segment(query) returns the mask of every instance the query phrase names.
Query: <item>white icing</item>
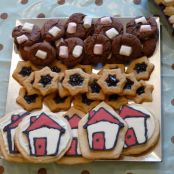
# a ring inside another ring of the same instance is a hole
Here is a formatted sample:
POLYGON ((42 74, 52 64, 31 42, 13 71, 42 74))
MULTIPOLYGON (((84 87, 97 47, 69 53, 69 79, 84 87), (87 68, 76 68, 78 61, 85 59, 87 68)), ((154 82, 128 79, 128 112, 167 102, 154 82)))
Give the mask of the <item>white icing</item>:
POLYGON ((76 58, 80 57, 83 51, 83 47, 79 45, 76 45, 73 50, 72 53, 75 58, 76 58))
POLYGON ((101 55, 103 52, 103 45, 101 44, 95 44, 93 50, 94 54, 99 55, 101 55))
POLYGON ((97 123, 96 123, 88 126, 87 128, 89 143, 89 144, 92 149, 92 137, 93 133, 98 132, 105 132, 105 145, 106 149, 109 149, 113 147, 116 140, 119 128, 119 125, 104 121, 102 121, 97 123))
POLYGON ((25 22, 22 28, 24 30, 29 31, 27 32, 32 32, 34 25, 35 24, 29 23, 26 22, 26 24, 25 22))
POLYGON ((85 16, 83 20, 85 22, 83 24, 84 28, 88 28, 87 29, 91 27, 92 23, 92 18, 88 17, 90 16, 85 16))
POLYGON ((59 49, 59 56, 63 58, 68 58, 68 47, 66 46, 60 46, 59 49))
POLYGON ((151 31, 152 30, 151 25, 141 25, 140 30, 140 32, 144 32, 151 31))
POLYGON ((102 17, 100 20, 101 24, 111 24, 112 22, 111 17, 102 17))
POLYGON ((54 37, 56 37, 61 30, 61 29, 56 26, 54 26, 48 30, 48 33, 52 35, 54 37))
POLYGON ((37 57, 41 59, 46 59, 47 57, 47 52, 46 52, 42 50, 38 50, 35 55, 37 57))
POLYGON ((132 51, 132 47, 124 45, 122 45, 119 52, 120 55, 129 56, 131 55, 132 51))
POLYGON ((138 24, 139 23, 146 24, 147 22, 146 18, 144 16, 136 19, 135 18, 135 23, 138 24))
POLYGON ((19 36, 16 38, 19 45, 20 44, 21 44, 29 39, 28 38, 24 33, 23 35, 19 36))
POLYGON ((108 30, 104 33, 106 34, 108 38, 112 39, 120 33, 114 28, 112 28, 108 30))
POLYGON ((71 22, 68 24, 67 31, 67 32, 71 34, 76 33, 77 25, 75 22, 71 22))

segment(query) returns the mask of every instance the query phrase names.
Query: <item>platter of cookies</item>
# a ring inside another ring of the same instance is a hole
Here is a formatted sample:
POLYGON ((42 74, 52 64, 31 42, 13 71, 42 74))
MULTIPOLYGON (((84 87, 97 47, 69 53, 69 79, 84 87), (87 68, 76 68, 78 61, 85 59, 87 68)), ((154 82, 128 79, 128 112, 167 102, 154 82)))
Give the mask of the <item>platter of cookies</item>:
POLYGON ((131 161, 150 161, 159 162, 162 160, 161 143, 161 69, 160 46, 160 27, 159 18, 141 16, 132 18, 127 17, 121 18, 106 16, 98 18, 93 18, 80 13, 76 13, 67 18, 41 19, 21 19, 16 21, 16 27, 12 30, 12 35, 14 42, 12 56, 6 107, 6 114, 0 120, 0 137, 1 141, 0 145, 3 158, 9 161, 35 163, 48 163, 55 162, 58 164, 72 164, 89 163, 96 160, 131 161))

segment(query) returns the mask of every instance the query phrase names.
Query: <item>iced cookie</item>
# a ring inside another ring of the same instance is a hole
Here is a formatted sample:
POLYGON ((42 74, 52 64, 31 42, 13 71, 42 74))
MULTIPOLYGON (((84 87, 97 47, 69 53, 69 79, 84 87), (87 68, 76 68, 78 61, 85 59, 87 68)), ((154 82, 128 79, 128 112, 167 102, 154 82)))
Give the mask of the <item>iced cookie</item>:
POLYGON ((68 20, 65 27, 66 28, 65 35, 65 36, 69 38, 70 37, 76 37, 80 38, 84 40, 88 35, 90 35, 93 30, 93 22, 91 17, 89 16, 87 16, 81 13, 75 13, 71 15, 68 20))
POLYGON ((12 75, 15 80, 22 85, 23 85, 24 80, 25 80, 29 77, 31 73, 37 70, 37 68, 28 61, 19 61, 16 68, 13 73, 12 75))
POLYGON ((90 65, 84 65, 78 64, 80 65, 75 66, 75 68, 80 68, 86 73, 91 74, 92 72, 92 66, 90 65))
POLYGON ((33 83, 33 87, 35 88, 44 96, 51 93, 56 92, 54 91, 58 90, 58 84, 57 86, 59 75, 57 73, 50 71, 52 70, 48 67, 46 67, 40 70, 41 71, 36 71, 35 74, 35 79, 33 83))
POLYGON ((45 66, 50 64, 55 60, 56 56, 56 52, 54 47, 49 43, 45 41, 44 42, 40 42, 35 44, 31 46, 30 53, 30 61, 34 64, 40 66, 45 66))
POLYGON ((41 39, 40 28, 38 26, 31 23, 25 23, 22 25, 17 26, 13 29, 12 34, 13 39, 14 37, 14 41, 17 47, 20 45, 21 46, 30 46, 40 41, 41 39))
POLYGON ((152 72, 154 68, 154 65, 148 61, 147 57, 143 57, 138 59, 137 59, 131 62, 126 71, 126 73, 134 73, 136 79, 139 80, 147 80, 149 79, 152 72))
POLYGON ((114 109, 116 109, 114 110, 120 109, 121 106, 128 104, 128 99, 126 97, 118 95, 119 94, 113 94, 108 96, 107 96, 105 100, 105 102, 109 105, 114 109))
POLYGON ((17 149, 15 144, 14 141, 14 135, 17 128, 19 124, 23 119, 31 113, 20 110, 17 110, 17 111, 5 114, 0 120, 0 141, 1 141, 0 145, 1 147, 1 151, 5 159, 9 161, 20 162, 26 162, 26 161, 22 156, 17 149))
POLYGON ((37 109, 41 109, 42 107, 42 96, 38 94, 33 94, 31 95, 27 94, 27 90, 26 92, 25 88, 22 87, 19 92, 19 96, 17 97, 16 102, 25 109, 25 110, 30 111, 37 109))
POLYGON ((138 82, 140 83, 140 87, 136 90, 136 95, 134 96, 126 96, 130 99, 131 99, 136 103, 151 102, 152 102, 153 99, 152 94, 154 88, 153 85, 148 84, 143 81, 138 82))
POLYGON ((151 17, 146 18, 143 16, 139 17, 138 17, 134 19, 133 19, 127 23, 126 28, 126 32, 132 34, 136 36, 141 40, 146 40, 153 37, 154 38, 158 33, 158 29, 157 24, 155 18, 151 17))
POLYGON ((50 68, 52 72, 58 73, 63 72, 67 69, 67 67, 59 61, 55 60, 50 66, 49 64, 49 68, 50 68))
POLYGON ((95 34, 91 36, 90 36, 84 41, 84 45, 85 53, 86 54, 85 59, 89 59, 89 62, 90 64, 105 63, 106 60, 109 55, 110 55, 111 51, 111 43, 109 39, 105 36, 101 34, 95 34))
POLYGON ((65 25, 63 21, 58 19, 51 19, 47 21, 46 21, 43 26, 41 30, 41 35, 44 41, 45 40, 49 42, 52 42, 57 40, 61 38, 61 36, 62 38, 65 32, 65 25))
POLYGON ((61 158, 58 162, 58 164, 66 164, 70 165, 74 164, 78 164, 90 162, 90 160, 88 160, 82 157, 82 156, 78 140, 78 126, 79 122, 83 117, 86 114, 82 112, 81 111, 76 109, 72 107, 69 111, 65 113, 64 117, 69 123, 71 128, 72 134, 73 139, 72 140, 70 148, 68 149, 63 158, 61 158))
POLYGON ((76 96, 75 95, 73 102, 73 104, 75 108, 80 110, 85 113, 86 113, 88 112, 99 104, 99 101, 95 100, 88 99, 86 95, 87 94, 81 94, 76 96))
POLYGON ((123 148, 125 135, 127 131, 127 125, 123 119, 108 105, 106 103, 102 102, 93 109, 83 117, 79 123, 79 130, 78 128, 80 146, 82 154, 85 158, 92 159, 115 159, 119 158, 123 148))
POLYGON ((137 58, 141 56, 142 52, 142 46, 140 40, 135 36, 131 34, 122 34, 124 35, 120 35, 114 38, 112 42, 112 53, 115 59, 116 64, 117 63, 120 63, 124 64, 128 63, 137 58))
POLYGON ((38 111, 39 112, 34 112, 24 119, 22 121, 19 125, 16 131, 15 138, 15 142, 18 149, 23 156, 24 158, 33 163, 48 163, 56 161, 60 159, 65 153, 70 146, 72 138, 71 131, 71 129, 68 123, 59 113, 57 114, 40 112, 38 111))
POLYGON ((121 71, 120 69, 110 69, 112 70, 105 69, 97 82, 100 86, 105 94, 109 95, 110 94, 119 94, 121 93, 126 82, 126 80, 125 76, 121 71))
POLYGON ((152 113, 143 106, 141 105, 136 104, 132 104, 130 105, 126 105, 122 107, 119 113, 119 114, 125 121, 128 125, 128 129, 126 133, 123 154, 126 155, 135 155, 140 154, 148 150, 156 144, 159 137, 160 131, 159 121, 157 119, 152 113))
POLYGON ((84 93, 88 91, 89 75, 81 70, 80 68, 75 68, 77 69, 66 70, 65 73, 65 77, 62 83, 64 87, 68 90, 71 95, 73 95, 73 96, 78 94, 79 93, 84 93))
POLYGON ((80 40, 82 39, 76 37, 72 37, 72 38, 65 39, 64 41, 60 43, 60 45, 56 48, 58 57, 64 64, 70 67, 72 67, 78 64, 79 63, 80 63, 84 56, 84 49, 83 44, 84 46, 83 40, 80 40))
POLYGON ((56 93, 58 92, 47 95, 44 99, 44 101, 45 103, 52 112, 57 112, 63 110, 68 110, 71 106, 71 97, 69 96, 64 97, 60 97, 58 93, 56 93))
POLYGON ((104 100, 105 98, 105 96, 101 88, 97 82, 100 77, 99 75, 95 74, 91 74, 90 77, 88 88, 87 97, 88 98, 92 100, 104 100))
POLYGON ((112 39, 118 35, 123 33, 123 24, 117 19, 112 17, 106 16, 103 17, 98 19, 97 20, 95 23, 95 28, 94 33, 97 34, 102 34, 106 36, 107 37, 112 40, 112 39))

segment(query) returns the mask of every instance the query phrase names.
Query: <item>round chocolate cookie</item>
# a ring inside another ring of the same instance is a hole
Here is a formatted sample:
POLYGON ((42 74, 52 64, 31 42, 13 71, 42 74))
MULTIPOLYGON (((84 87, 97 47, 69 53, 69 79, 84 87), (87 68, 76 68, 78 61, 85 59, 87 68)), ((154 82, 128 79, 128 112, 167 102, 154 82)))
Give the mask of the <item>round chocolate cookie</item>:
POLYGON ((156 46, 157 40, 154 38, 152 38, 141 42, 143 46, 143 50, 142 51, 144 56, 151 57, 153 54, 156 48, 156 46))
POLYGON ((43 42, 37 43, 32 46, 31 47, 29 54, 30 56, 29 60, 34 64, 37 65, 41 66, 45 66, 48 65, 54 61, 56 57, 56 53, 55 48, 51 46, 51 44, 45 41, 43 42))
POLYGON ((46 21, 41 30, 41 34, 43 39, 49 42, 55 41, 59 39, 64 35, 65 29, 65 25, 63 21, 55 19, 51 19, 47 21, 46 21))
POLYGON ((84 50, 83 46, 84 44, 83 40, 80 40, 82 39, 75 37, 71 37, 73 38, 68 38, 61 42, 59 46, 56 48, 58 57, 63 63, 69 67, 71 67, 77 65, 83 58, 84 54, 84 50))
POLYGON ((120 35, 114 38, 112 42, 112 52, 113 56, 115 59, 115 63, 121 63, 125 64, 128 63, 133 60, 139 57, 141 57, 142 53, 142 46, 140 40, 135 36, 131 34, 122 34, 124 35, 120 35))
POLYGON ((109 39, 105 36, 101 34, 95 34, 92 36, 88 36, 88 38, 84 41, 84 45, 85 53, 86 54, 85 59, 89 59, 87 60, 91 63, 89 64, 105 63, 105 60, 106 62, 108 56, 110 55, 111 51, 111 43, 109 39))
POLYGON ((92 18, 89 17, 81 13, 75 13, 71 15, 68 20, 65 26, 66 29, 65 34, 65 35, 67 38, 72 37, 78 37, 84 40, 86 37, 92 33, 94 26, 93 28, 93 23, 92 18))
POLYGON ((97 19, 97 21, 95 23, 95 28, 94 33, 97 34, 103 34, 108 37, 108 38, 112 40, 112 39, 118 35, 123 33, 123 25, 118 19, 111 17, 104 17, 97 19), (105 22, 102 21, 102 19, 106 19, 104 20, 105 22), (107 21, 108 18, 108 23, 107 21))
POLYGON ((146 40, 152 37, 155 37, 158 33, 158 29, 156 21, 153 17, 146 18, 144 17, 137 17, 139 18, 135 18, 128 22, 126 26, 126 32, 132 34, 136 36, 141 40, 146 40))
POLYGON ((21 46, 30 46, 40 41, 41 39, 40 28, 36 25, 28 23, 25 23, 23 26, 21 25, 15 27, 12 32, 12 36, 14 39, 15 45, 16 43, 17 48, 19 48, 19 44, 21 46))
POLYGON ((22 59, 25 60, 25 61, 30 59, 30 49, 31 47, 30 46, 26 47, 28 46, 21 47, 23 46, 19 46, 18 51, 19 49, 19 54, 22 59))

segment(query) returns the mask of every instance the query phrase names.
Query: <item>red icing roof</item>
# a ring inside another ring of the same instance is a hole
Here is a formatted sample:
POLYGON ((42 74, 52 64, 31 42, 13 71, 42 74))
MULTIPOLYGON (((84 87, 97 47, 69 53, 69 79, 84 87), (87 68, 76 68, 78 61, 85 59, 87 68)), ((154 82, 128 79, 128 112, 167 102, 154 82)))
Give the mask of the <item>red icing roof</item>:
POLYGON ((73 116, 68 119, 68 121, 72 129, 74 128, 78 128, 78 124, 81 119, 82 118, 77 115, 75 113, 73 116))
POLYGON ((27 132, 38 129, 42 127, 46 127, 51 128, 62 130, 63 129, 64 131, 64 128, 58 124, 58 123, 53 120, 48 116, 44 113, 40 113, 42 114, 33 122, 31 124, 24 132, 27 132))
POLYGON ((121 110, 120 111, 119 115, 124 119, 128 117, 149 117, 147 114, 137 110, 128 106, 123 106, 121 110))
POLYGON ((106 121, 117 124, 122 125, 122 124, 119 120, 106 110, 103 108, 99 108, 99 109, 98 111, 90 112, 89 114, 89 118, 86 124, 86 126, 89 125, 91 125, 101 121, 106 121), (90 114, 91 113, 93 114, 90 114))

